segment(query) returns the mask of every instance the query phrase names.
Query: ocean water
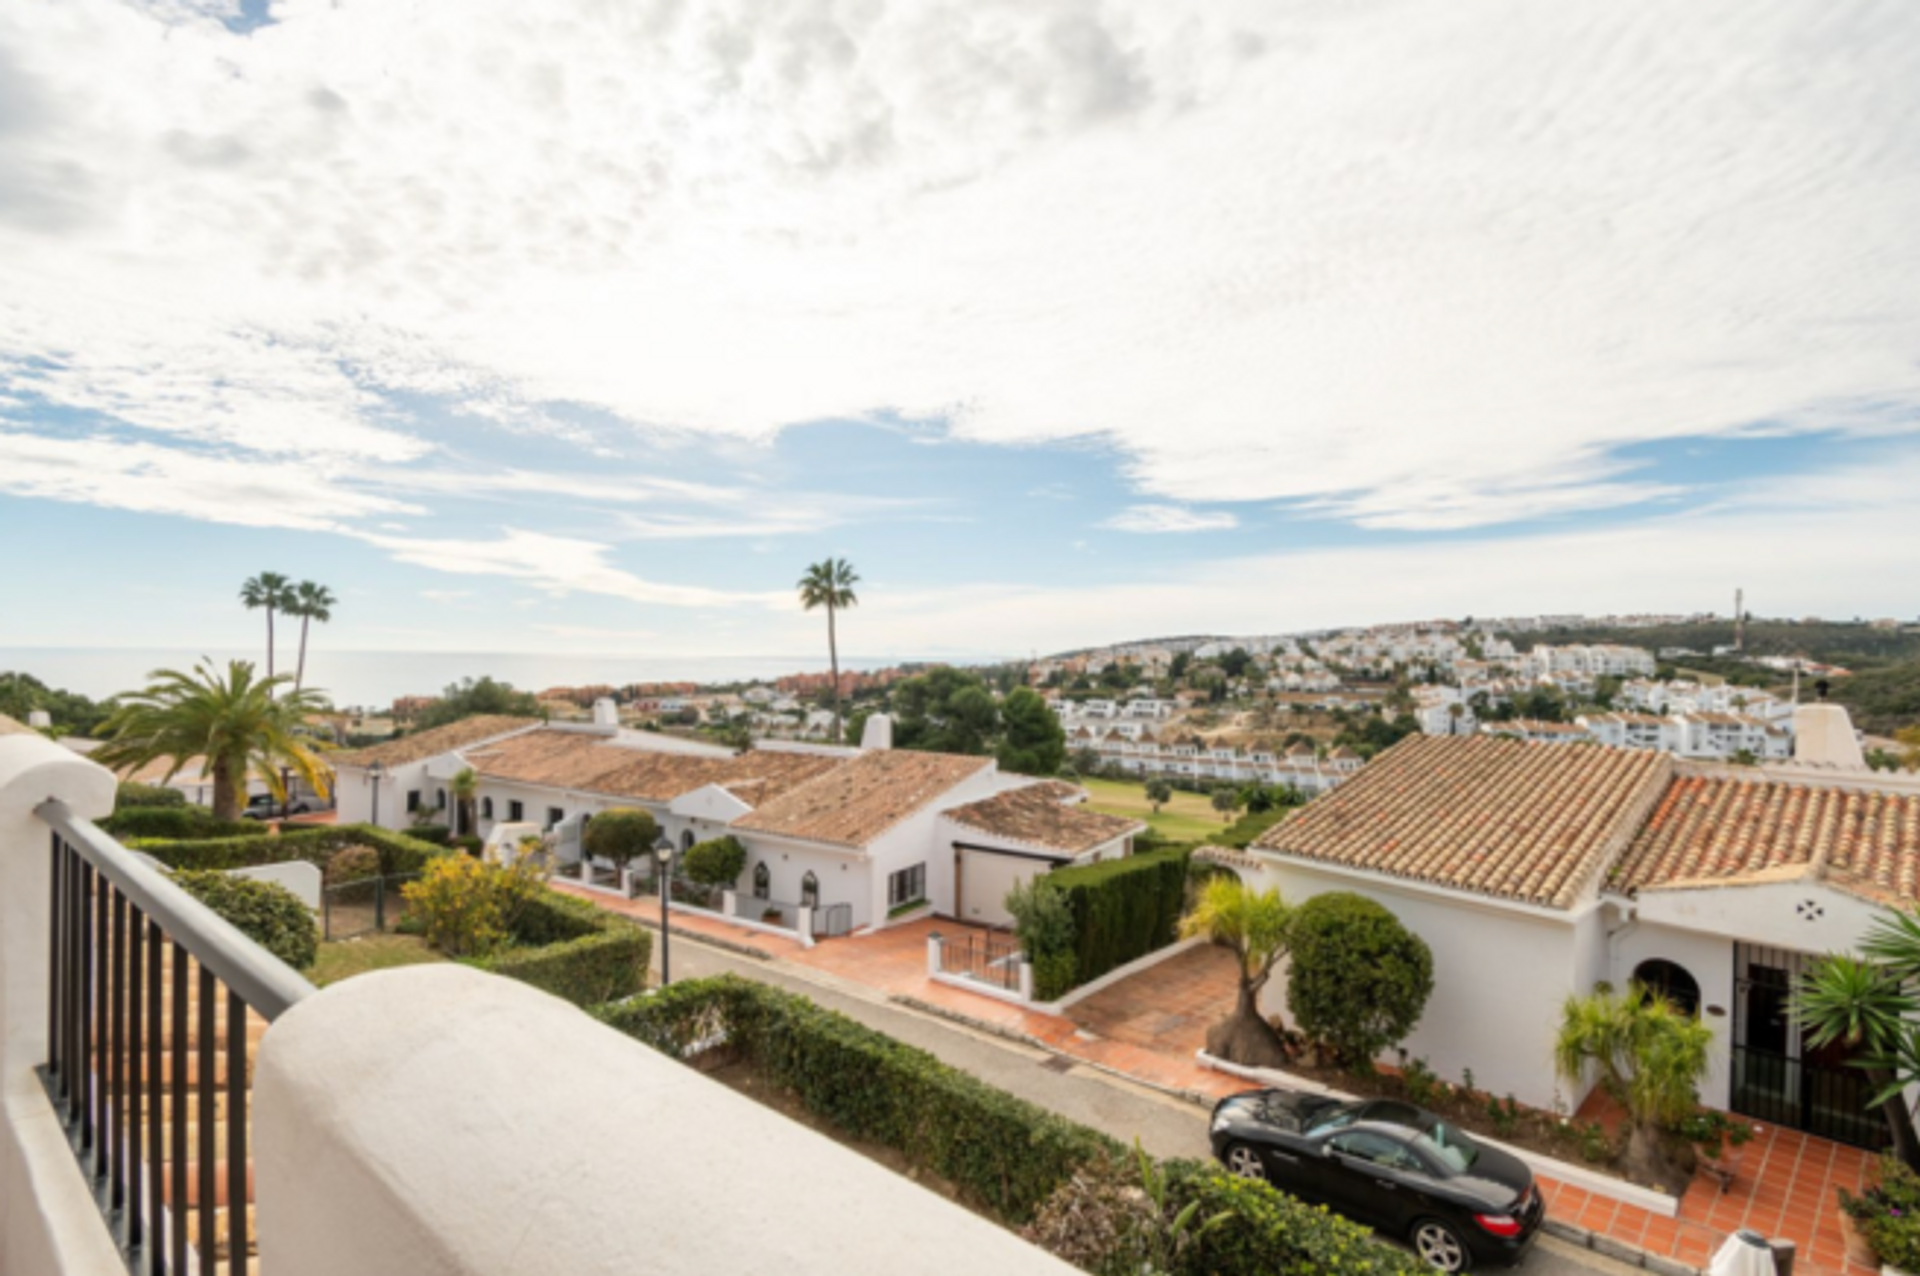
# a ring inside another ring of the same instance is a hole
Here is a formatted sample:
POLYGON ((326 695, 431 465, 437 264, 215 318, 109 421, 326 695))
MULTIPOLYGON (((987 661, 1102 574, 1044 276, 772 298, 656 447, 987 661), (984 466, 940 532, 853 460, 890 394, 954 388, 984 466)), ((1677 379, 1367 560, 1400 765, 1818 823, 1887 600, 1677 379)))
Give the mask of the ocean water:
MULTIPOLYGON (((700 656, 604 654, 448 653, 403 651, 344 651, 317 647, 309 651, 306 685, 324 691, 338 707, 384 707, 400 696, 434 694, 465 677, 490 676, 524 690, 538 691, 549 687, 652 682, 714 683, 767 680, 791 673, 823 671, 829 666, 824 652, 760 656, 700 656)), ((101 698, 143 686, 150 671, 162 668, 188 669, 205 655, 222 664, 233 657, 265 663, 260 650, 199 652, 184 649, 0 647, 0 672, 15 670, 33 675, 50 686, 101 698)), ((909 662, 912 658, 841 658, 843 672, 876 669, 909 662)), ((279 672, 293 671, 291 661, 279 672)))

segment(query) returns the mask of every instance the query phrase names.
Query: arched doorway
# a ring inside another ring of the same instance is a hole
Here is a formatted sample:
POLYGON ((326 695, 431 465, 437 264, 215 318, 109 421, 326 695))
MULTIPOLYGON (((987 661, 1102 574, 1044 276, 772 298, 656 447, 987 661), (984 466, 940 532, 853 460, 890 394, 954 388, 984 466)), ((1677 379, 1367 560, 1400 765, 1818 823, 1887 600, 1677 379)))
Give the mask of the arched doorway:
POLYGON ((768 866, 764 861, 755 865, 752 880, 752 896, 757 899, 766 900, 770 898, 770 871, 768 866))
POLYGON ((804 875, 801 885, 801 895, 800 904, 804 907, 817 907, 819 900, 819 892, 818 879, 814 872, 810 871, 804 875))
POLYGON ((1701 1002, 1700 989, 1697 981, 1685 968, 1670 960, 1657 958, 1642 962, 1634 971, 1633 978, 1656 995, 1663 997, 1685 1014, 1698 1015, 1701 1002))

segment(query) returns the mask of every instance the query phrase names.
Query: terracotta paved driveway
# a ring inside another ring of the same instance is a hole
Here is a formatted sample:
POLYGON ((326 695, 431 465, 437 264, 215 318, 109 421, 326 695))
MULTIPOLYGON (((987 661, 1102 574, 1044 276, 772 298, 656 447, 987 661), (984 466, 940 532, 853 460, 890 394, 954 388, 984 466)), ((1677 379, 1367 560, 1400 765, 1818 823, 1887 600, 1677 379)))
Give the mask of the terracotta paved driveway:
POLYGON ((1207 1031, 1233 1009, 1237 988, 1236 959, 1229 950, 1205 944, 1196 946, 1109 987, 1068 1008, 1066 1014, 1078 1027, 1097 1036, 1187 1060, 1204 1046, 1207 1031))

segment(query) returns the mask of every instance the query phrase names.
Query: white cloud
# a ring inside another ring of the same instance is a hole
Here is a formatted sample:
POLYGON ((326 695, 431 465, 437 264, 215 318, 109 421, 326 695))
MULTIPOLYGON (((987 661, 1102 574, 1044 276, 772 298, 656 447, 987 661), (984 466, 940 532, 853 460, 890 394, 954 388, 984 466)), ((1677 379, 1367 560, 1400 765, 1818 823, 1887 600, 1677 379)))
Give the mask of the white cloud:
POLYGON ((507 527, 501 536, 492 540, 406 538, 367 532, 354 533, 357 538, 389 552, 397 561, 451 574, 491 576, 519 580, 552 594, 581 593, 603 595, 640 603, 682 607, 720 607, 742 605, 793 607, 790 593, 747 593, 650 582, 607 561, 611 548, 604 544, 507 527))
POLYGON ((431 602, 440 603, 447 603, 460 601, 473 597, 476 591, 465 589, 426 589, 421 591, 421 597, 431 602))
POLYGON ((567 440, 604 457, 618 442, 547 410, 561 402, 597 407, 652 435, 675 427, 756 439, 792 422, 875 414, 951 419, 962 437, 1008 442, 1100 436, 1124 451, 1139 488, 1161 502, 1315 500, 1371 526, 1460 527, 1659 498, 1659 487, 1596 476, 1591 458, 1636 442, 1749 428, 1909 431, 1920 392, 1920 238, 1919 27, 1903 9, 1813 0, 1541 10, 1523 0, 1323 5, 817 0, 595 6, 476 0, 396 6, 289 0, 244 38, 194 14, 226 3, 73 1, 0 10, 0 384, 156 434, 265 456, 335 456, 394 466, 429 454, 389 395, 444 394, 477 422, 567 440))
POLYGON ((1199 511, 1177 506, 1148 504, 1131 506, 1099 524, 1108 529, 1142 533, 1179 533, 1231 529, 1238 525, 1237 516, 1225 511, 1199 511))

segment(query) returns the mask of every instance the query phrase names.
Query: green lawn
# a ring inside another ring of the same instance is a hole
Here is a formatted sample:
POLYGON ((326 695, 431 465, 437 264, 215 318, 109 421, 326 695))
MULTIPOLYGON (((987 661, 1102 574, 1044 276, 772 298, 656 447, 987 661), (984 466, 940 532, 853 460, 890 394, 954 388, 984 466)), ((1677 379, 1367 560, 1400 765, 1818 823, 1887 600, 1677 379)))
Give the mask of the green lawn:
POLYGON ((1156 815, 1145 794, 1143 782, 1085 778, 1076 781, 1090 792, 1088 810, 1146 820, 1156 833, 1167 839, 1180 842, 1198 842, 1214 838, 1231 823, 1213 809, 1208 796, 1177 790, 1156 815))
POLYGON ((312 983, 320 987, 371 971, 447 960, 418 936, 388 933, 373 934, 345 940, 321 944, 315 965, 306 974, 312 983))

